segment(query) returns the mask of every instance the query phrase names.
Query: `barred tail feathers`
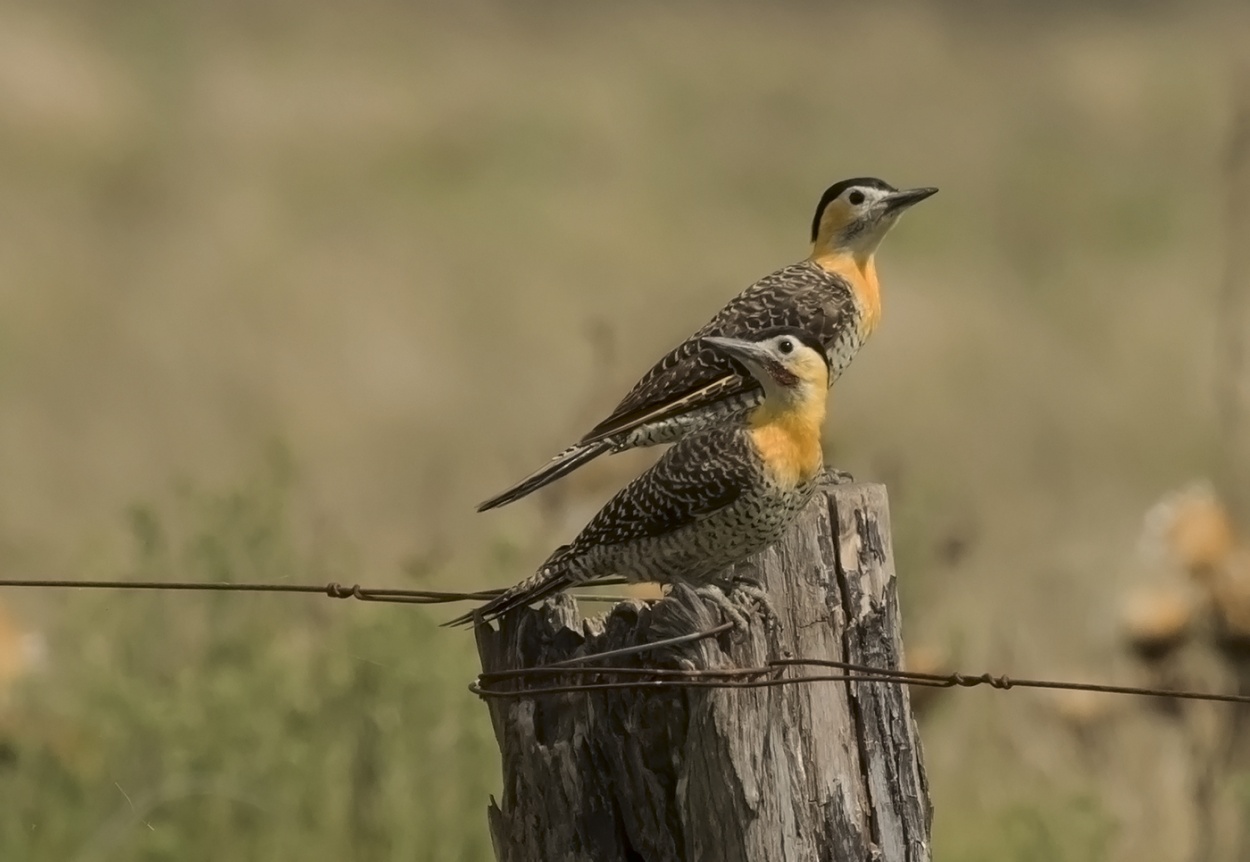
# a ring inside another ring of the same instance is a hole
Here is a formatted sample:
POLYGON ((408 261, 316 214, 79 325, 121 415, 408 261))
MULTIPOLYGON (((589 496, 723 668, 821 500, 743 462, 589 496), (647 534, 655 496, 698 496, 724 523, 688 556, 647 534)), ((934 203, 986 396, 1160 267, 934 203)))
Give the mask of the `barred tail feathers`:
POLYGON ((530 605, 573 585, 574 581, 571 571, 560 563, 569 546, 562 546, 553 553, 536 574, 502 593, 478 608, 442 624, 446 627, 469 625, 479 618, 485 622, 493 621, 521 607, 530 605))
POLYGON ((612 451, 614 444, 606 439, 592 442, 579 443, 565 450, 553 458, 545 466, 503 492, 479 504, 477 508, 477 512, 483 512, 503 506, 516 501, 556 481, 601 455, 612 451))

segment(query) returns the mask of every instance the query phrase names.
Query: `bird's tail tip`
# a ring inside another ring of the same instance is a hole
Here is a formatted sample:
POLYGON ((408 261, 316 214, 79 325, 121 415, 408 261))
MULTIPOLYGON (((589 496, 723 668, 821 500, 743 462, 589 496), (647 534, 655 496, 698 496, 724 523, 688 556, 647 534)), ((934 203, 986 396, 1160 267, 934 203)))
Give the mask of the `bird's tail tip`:
POLYGON ((438 625, 442 628, 462 628, 475 621, 477 614, 476 608, 474 611, 470 611, 454 618, 443 622, 438 625))
MULTIPOLYGON (((440 625, 450 628, 494 622, 513 611, 548 597, 570 585, 567 573, 553 571, 553 563, 549 561, 540 570, 536 576, 493 598, 484 604, 440 625)), ((568 546, 562 546, 551 556, 553 561, 566 550, 568 546)))
POLYGON ((567 449, 552 459, 545 466, 506 490, 478 504, 475 511, 481 513, 502 507, 518 500, 558 480, 591 460, 612 449, 612 444, 607 441, 598 441, 591 443, 579 443, 567 449))

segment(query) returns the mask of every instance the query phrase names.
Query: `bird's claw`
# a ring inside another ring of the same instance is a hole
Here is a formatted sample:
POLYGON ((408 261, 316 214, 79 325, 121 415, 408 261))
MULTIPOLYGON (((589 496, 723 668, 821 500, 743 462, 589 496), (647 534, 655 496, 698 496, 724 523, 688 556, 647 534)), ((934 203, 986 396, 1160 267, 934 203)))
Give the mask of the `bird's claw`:
POLYGON ((742 578, 735 580, 729 587, 728 593, 718 584, 707 584, 697 589, 696 593, 717 606, 734 626, 733 632, 735 640, 741 641, 745 639, 749 630, 749 622, 743 606, 749 603, 755 606, 749 610, 758 609, 762 615, 766 630, 770 634, 776 631, 780 624, 779 618, 766 593, 756 580, 742 578))
POLYGON ((817 482, 822 485, 837 485, 853 483, 854 479, 850 473, 826 464, 817 482))
POLYGON ((743 596, 752 601, 761 613, 767 633, 773 634, 780 629, 780 618, 772 604, 766 592, 757 580, 745 578, 740 578, 735 581, 732 588, 732 593, 743 596))
POLYGON ((697 588, 695 592, 699 596, 717 606, 733 625, 733 633, 736 640, 741 640, 745 638, 749 627, 747 619, 720 586, 716 584, 706 584, 697 588))

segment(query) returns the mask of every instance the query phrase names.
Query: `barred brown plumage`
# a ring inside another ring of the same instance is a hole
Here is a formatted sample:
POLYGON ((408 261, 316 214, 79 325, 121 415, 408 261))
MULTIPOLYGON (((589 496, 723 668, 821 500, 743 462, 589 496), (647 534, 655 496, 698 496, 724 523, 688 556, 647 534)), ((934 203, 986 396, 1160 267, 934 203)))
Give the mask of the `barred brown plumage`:
POLYGON ((874 257, 877 247, 903 211, 938 191, 930 187, 899 191, 878 178, 855 178, 837 183, 826 190, 816 210, 812 228, 812 250, 808 258, 767 275, 733 299, 693 335, 658 361, 637 383, 612 412, 580 440, 514 486, 479 505, 478 512, 509 504, 559 479, 600 455, 638 447, 673 442, 694 430, 741 415, 758 405, 763 395, 760 385, 724 354, 705 345, 705 337, 744 337, 768 328, 789 327, 803 329, 819 341, 829 361, 829 385, 839 377, 874 330, 881 311, 874 257))
MULTIPOLYGON (((697 430, 683 437, 652 466, 610 500, 569 545, 557 549, 533 576, 480 607, 478 615, 489 620, 573 585, 620 574, 630 580, 707 585, 729 566, 772 544, 783 534, 814 493, 823 465, 820 442, 830 364, 822 343, 805 330, 787 327, 767 329, 742 339, 707 337, 708 348, 725 354, 761 384, 764 397, 754 410, 734 421, 697 430)), ((471 612, 448 624, 471 623, 471 612)))

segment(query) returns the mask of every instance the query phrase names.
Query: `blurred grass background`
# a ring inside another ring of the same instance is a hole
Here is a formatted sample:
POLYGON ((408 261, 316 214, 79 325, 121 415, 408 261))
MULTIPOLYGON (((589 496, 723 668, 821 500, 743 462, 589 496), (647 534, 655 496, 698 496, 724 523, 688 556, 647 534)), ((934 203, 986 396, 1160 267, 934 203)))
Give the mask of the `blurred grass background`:
MULTIPOLYGON (((1116 636, 1118 597, 1140 575, 1132 551, 1142 512, 1161 492, 1214 464, 1213 336, 1223 253, 1221 159, 1229 125, 1230 58, 1250 52, 1246 12, 1236 3, 665 4, 188 3, 9 0, 0 10, 0 559, 4 577, 121 576, 480 587, 510 582, 529 570, 652 455, 606 459, 535 501, 482 517, 471 508, 581 433, 655 357, 756 277, 803 255, 810 212, 826 184, 854 174, 943 189, 892 233, 881 255, 885 322, 833 396, 828 443, 838 465, 890 486, 908 636, 953 650, 962 669, 1109 679, 1132 675, 1116 636)), ((0 849, 6 859, 490 859, 483 807, 499 776, 486 714, 464 688, 476 668, 470 637, 435 629, 442 612, 294 598, 56 594, 0 596, 16 662, 0 706, 0 849)), ((1132 713, 1092 747, 1029 693, 966 692, 941 704, 924 726, 940 860, 1182 859, 1193 840, 1184 784, 1185 745, 1155 715, 1132 713)))

